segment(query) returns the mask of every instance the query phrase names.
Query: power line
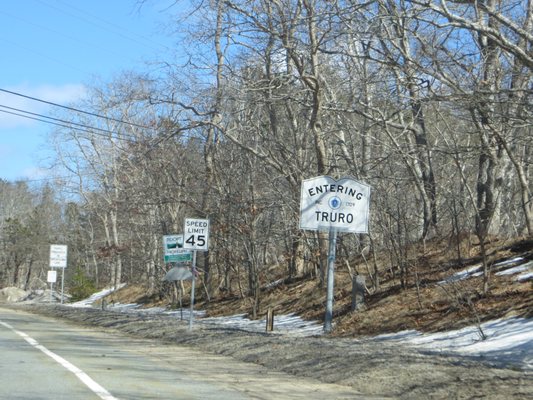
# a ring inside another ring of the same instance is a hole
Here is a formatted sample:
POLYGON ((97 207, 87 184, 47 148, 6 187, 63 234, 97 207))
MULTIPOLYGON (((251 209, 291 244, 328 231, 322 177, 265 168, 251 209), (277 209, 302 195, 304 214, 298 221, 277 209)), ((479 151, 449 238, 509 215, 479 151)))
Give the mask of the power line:
MULTIPOLYGON (((112 134, 121 135, 117 133, 110 131, 106 131, 102 129, 89 126, 85 126, 81 124, 72 123, 67 121, 63 123, 54 122, 52 117, 42 116, 43 118, 33 117, 29 115, 21 114, 16 112, 5 110, 0 109, 0 112, 25 118, 54 125, 67 128, 72 128, 72 124, 79 125, 80 127, 75 129, 79 131, 96 135, 103 136, 103 132, 95 132, 94 129, 106 132, 112 134), (50 119, 42 119, 44 118, 48 118, 50 119)), ((122 134, 123 137, 117 137, 118 139, 133 142, 135 138, 132 136, 122 134)), ((21 111, 30 114, 34 114, 25 111, 21 111)), ((6 107, 1 105, 0 105, 0 107, 6 107)))
MULTIPOLYGON (((32 117, 28 115, 20 114, 12 111, 2 110, 0 108, 0 112, 25 118, 37 121, 51 124, 63 127, 69 127, 68 125, 56 123, 52 121, 41 119, 36 117, 32 117)), ((90 131, 83 129, 79 129, 87 132, 91 132, 90 131)))
MULTIPOLYGON (((91 18, 104 24, 102 25, 92 22, 83 17, 76 16, 62 9, 59 9, 61 12, 72 15, 76 18, 83 20, 90 24, 101 27, 107 31, 120 36, 135 43, 142 45, 148 48, 152 49, 154 45, 164 50, 171 50, 168 46, 160 43, 146 36, 138 34, 114 23, 104 19, 101 17, 76 7, 69 2, 63 0, 59 0, 63 5, 91 18), (108 29, 104 25, 112 28, 112 30, 108 29), (143 40, 146 43, 142 43, 143 40)), ((41 3, 46 3, 41 0, 40 0, 41 3)), ((50 7, 54 6, 48 5, 50 7)))
MULTIPOLYGON (((83 128, 88 132, 95 133, 94 130, 110 134, 118 134, 118 133, 108 130, 75 122, 60 119, 24 110, 0 104, 0 107, 9 110, 18 112, 9 112, 4 110, 0 110, 0 111, 8 113, 14 115, 26 118, 34 119, 41 122, 49 123, 64 127, 72 127, 72 125, 83 128), (29 118, 30 115, 40 118, 29 118), (57 125, 54 121, 60 122, 57 125), (25 113, 23 114, 17 114, 19 113, 25 113), (40 119, 45 118, 46 120, 40 119)), ((132 138, 134 137, 126 134, 120 134, 124 136, 129 136, 132 138)))
POLYGON ((154 49, 154 45, 160 48, 160 49, 169 50, 168 46, 164 45, 146 37, 127 30, 127 28, 119 26, 85 10, 79 8, 65 1, 59 1, 62 5, 75 11, 74 13, 63 8, 55 6, 43 0, 36 0, 40 3, 48 7, 56 10, 64 14, 75 18, 88 24, 112 33, 127 40, 150 49, 154 49))
MULTIPOLYGON (((13 111, 9 111, 0 109, 0 112, 38 121, 72 129, 72 125, 80 127, 78 130, 93 134, 102 136, 102 133, 94 132, 96 130, 104 133, 120 135, 125 137, 120 139, 131 141, 137 141, 133 135, 121 134, 108 130, 74 122, 60 119, 0 104, 0 106, 13 111)), ((78 109, 71 107, 40 99, 20 93, 0 88, 0 92, 3 92, 36 101, 73 111, 96 117, 145 129, 153 130, 154 129, 146 126, 117 119, 78 109)), ((147 154, 150 152, 162 142, 167 140, 175 134, 173 131, 172 133, 159 137, 150 145, 148 150, 143 155, 147 154)), ((190 126, 180 130, 188 130, 199 126, 190 126)))
POLYGON ((5 39, 3 36, 0 40, 1 40, 18 49, 23 49, 45 59, 49 60, 59 65, 61 65, 84 74, 90 74, 90 72, 81 68, 75 66, 65 62, 49 56, 50 55, 35 50, 17 42, 5 39))
POLYGON ((21 97, 31 100, 54 106, 76 112, 81 113, 95 117, 105 119, 111 121, 120 123, 145 129, 154 129, 147 126, 142 125, 102 115, 87 111, 82 110, 72 107, 63 105, 34 97, 5 89, 0 88, 0 92, 2 92, 21 97))
MULTIPOLYGON (((5 11, 1 10, 0 14, 4 14, 10 18, 18 20, 26 24, 37 28, 41 30, 50 32, 55 35, 65 38, 74 43, 78 44, 82 43, 90 47, 97 48, 106 52, 109 54, 114 54, 111 50, 98 46, 95 44, 87 41, 83 39, 73 37, 69 35, 43 25, 37 24, 25 19, 15 15, 13 15, 5 11)), ((80 70, 77 68, 69 65, 57 60, 53 59, 46 55, 27 48, 26 49, 40 56, 45 57, 54 61, 68 66, 80 70)), ((86 71, 79 70, 85 73, 86 71)))

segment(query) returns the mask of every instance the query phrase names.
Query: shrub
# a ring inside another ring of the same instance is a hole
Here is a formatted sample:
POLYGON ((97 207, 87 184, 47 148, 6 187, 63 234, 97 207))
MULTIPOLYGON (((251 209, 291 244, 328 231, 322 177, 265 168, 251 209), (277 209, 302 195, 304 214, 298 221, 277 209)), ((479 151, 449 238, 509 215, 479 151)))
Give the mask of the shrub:
POLYGON ((78 266, 72 277, 70 286, 69 291, 72 297, 71 298, 72 301, 77 301, 82 300, 86 298, 95 293, 97 289, 94 280, 87 276, 85 272, 82 268, 78 266))

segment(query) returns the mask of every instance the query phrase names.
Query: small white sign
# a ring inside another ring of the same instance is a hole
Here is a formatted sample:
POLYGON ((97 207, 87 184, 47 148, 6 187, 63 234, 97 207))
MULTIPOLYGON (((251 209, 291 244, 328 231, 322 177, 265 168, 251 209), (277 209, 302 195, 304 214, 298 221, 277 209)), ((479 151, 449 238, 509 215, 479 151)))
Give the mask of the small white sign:
POLYGON ((333 229, 340 232, 367 233, 368 229, 370 194, 371 186, 347 177, 337 180, 327 176, 320 176, 302 181, 300 212, 300 229, 308 230, 327 231, 333 229))
POLYGON ((49 270, 47 274, 47 282, 50 283, 55 283, 57 280, 57 271, 55 270, 49 270))
POLYGON ((68 245, 50 245, 50 267, 55 268, 67 268, 67 259, 68 245))
POLYGON ((208 251, 209 227, 209 220, 205 219, 194 219, 188 218, 185 219, 184 232, 184 242, 183 247, 184 249, 195 250, 208 251))

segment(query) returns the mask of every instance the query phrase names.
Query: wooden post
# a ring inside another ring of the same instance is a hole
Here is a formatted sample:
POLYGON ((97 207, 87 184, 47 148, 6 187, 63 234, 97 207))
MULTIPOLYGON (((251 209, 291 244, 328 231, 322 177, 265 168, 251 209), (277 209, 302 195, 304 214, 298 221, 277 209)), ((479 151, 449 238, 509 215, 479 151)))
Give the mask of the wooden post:
POLYGON ((266 322, 266 331, 269 332, 274 330, 274 313, 271 307, 269 307, 267 311, 266 322))
POLYGON ((365 291, 366 287, 365 282, 365 276, 356 275, 352 280, 352 299, 351 310, 354 311, 360 309, 364 307, 365 299, 365 291))

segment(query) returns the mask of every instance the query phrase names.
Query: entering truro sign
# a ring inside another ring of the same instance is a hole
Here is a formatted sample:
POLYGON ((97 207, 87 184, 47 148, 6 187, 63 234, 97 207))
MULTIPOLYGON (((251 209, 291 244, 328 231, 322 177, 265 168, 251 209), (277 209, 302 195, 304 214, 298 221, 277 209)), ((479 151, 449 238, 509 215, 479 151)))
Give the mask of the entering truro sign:
POLYGON ((350 178, 344 178, 336 180, 328 176, 320 176, 302 181, 300 209, 300 229, 326 231, 335 230, 341 232, 367 233, 368 229, 370 190, 370 186, 350 178))
POLYGON ((337 232, 368 233, 368 229, 370 194, 370 186, 348 177, 337 180, 329 176, 320 176, 302 181, 300 209, 300 228, 306 230, 329 231, 328 253, 326 311, 324 321, 324 331, 328 333, 332 331, 334 288, 334 267, 336 255, 337 232))

